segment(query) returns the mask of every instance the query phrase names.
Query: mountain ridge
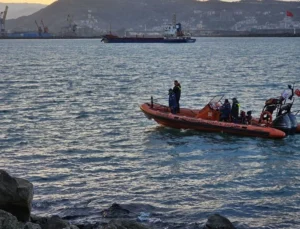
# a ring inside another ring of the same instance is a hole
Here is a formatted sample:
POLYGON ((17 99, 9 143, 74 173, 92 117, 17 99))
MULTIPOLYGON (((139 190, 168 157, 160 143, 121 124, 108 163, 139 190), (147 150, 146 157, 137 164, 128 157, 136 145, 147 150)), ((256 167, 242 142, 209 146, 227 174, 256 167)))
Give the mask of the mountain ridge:
POLYGON ((258 18, 259 23, 271 23, 282 19, 286 10, 294 11, 294 19, 299 19, 300 13, 300 6, 299 2, 281 2, 270 0, 259 1, 226 2, 221 2, 217 0, 213 0, 206 2, 201 2, 194 0, 85 0, 84 2, 80 0, 59 0, 31 15, 7 21, 7 29, 16 30, 28 30, 37 29, 33 21, 42 19, 52 32, 60 32, 61 28, 68 26, 67 16, 71 14, 77 24, 88 20, 91 21, 91 14, 93 20, 97 22, 96 25, 99 30, 109 30, 110 25, 114 30, 143 30, 145 27, 152 28, 156 26, 160 26, 164 23, 171 22, 172 15, 176 13, 178 21, 182 22, 188 26, 194 27, 201 23, 205 29, 228 29, 237 21, 245 18, 254 16, 258 18), (235 14, 241 11, 241 15, 235 14))

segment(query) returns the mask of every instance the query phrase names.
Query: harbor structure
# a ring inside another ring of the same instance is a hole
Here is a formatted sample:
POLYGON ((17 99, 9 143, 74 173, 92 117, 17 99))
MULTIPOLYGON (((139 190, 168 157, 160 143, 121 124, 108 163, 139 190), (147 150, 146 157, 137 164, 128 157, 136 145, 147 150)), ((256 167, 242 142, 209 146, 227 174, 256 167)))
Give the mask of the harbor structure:
POLYGON ((8 11, 8 6, 6 6, 4 11, 0 13, 0 36, 5 36, 6 34, 5 23, 8 11))

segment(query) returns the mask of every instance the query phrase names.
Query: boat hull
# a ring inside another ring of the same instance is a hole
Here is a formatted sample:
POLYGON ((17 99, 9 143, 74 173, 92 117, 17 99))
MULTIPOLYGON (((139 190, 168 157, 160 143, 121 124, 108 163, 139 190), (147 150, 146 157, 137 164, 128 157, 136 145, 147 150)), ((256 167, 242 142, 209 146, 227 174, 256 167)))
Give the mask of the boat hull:
POLYGON ((169 127, 179 129, 189 129, 201 131, 210 132, 227 133, 241 136, 245 136, 266 138, 281 139, 286 136, 284 132, 274 128, 239 124, 209 120, 207 120, 200 118, 196 118, 198 110, 194 110, 182 108, 181 107, 180 114, 172 114, 166 106, 158 105, 154 104, 151 108, 151 105, 147 103, 140 105, 140 108, 149 119, 155 120, 158 124, 169 127), (188 113, 195 113, 194 117, 188 115, 188 113))
POLYGON ((105 43, 193 43, 197 40, 196 39, 188 38, 176 38, 172 39, 158 38, 145 38, 127 37, 121 38, 123 37, 119 37, 107 38, 105 37, 101 40, 105 43))
MULTIPOLYGON (((275 119, 270 126, 270 127, 278 129, 283 131, 288 134, 300 134, 300 123, 297 122, 296 117, 295 115, 289 114, 290 115, 285 115, 284 119, 281 115, 280 117, 275 119)), ((258 125, 260 124, 259 119, 260 118, 253 118, 252 122, 254 125, 258 125)))

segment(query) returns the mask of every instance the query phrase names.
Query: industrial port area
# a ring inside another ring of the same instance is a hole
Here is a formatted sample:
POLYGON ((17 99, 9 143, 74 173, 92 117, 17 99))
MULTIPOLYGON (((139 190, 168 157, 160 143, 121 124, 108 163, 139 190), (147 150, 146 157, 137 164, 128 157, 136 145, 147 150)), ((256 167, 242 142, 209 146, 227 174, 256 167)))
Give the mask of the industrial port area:
MULTIPOLYGON (((78 38, 82 38, 86 37, 78 33, 77 29, 77 25, 74 23, 73 18, 71 15, 67 15, 67 20, 66 18, 67 25, 62 27, 60 33, 51 33, 48 27, 44 22, 42 18, 40 21, 35 20, 34 22, 36 26, 36 30, 34 31, 7 31, 5 25, 8 12, 8 7, 7 5, 2 13, 1 11, 0 18, 0 39, 47 39, 78 38)), ((92 37, 102 37, 100 36, 89 36, 92 37)))
MULTIPOLYGON (((263 37, 300 37, 300 22, 292 19, 293 16, 291 12, 287 11, 286 15, 282 15, 282 20, 276 24, 266 23, 263 25, 259 25, 257 18, 257 16, 244 16, 243 20, 235 21, 234 17, 240 17, 244 12, 240 10, 237 10, 230 12, 223 10, 219 12, 211 10, 206 12, 199 10, 194 10, 189 20, 180 21, 184 26, 184 28, 189 28, 185 31, 195 37, 263 37), (204 25, 204 21, 208 18, 214 24, 234 23, 230 28, 216 27, 212 28, 204 25), (197 17, 202 20, 197 21, 197 17)), ((162 32, 163 25, 169 23, 168 20, 163 20, 161 24, 157 19, 157 26, 140 25, 134 28, 127 28, 112 30, 111 25, 106 25, 110 28, 105 28, 98 26, 101 21, 92 15, 92 10, 87 10, 87 20, 74 20, 74 15, 66 13, 63 25, 62 23, 59 31, 52 31, 42 18, 32 20, 32 25, 35 25, 35 29, 27 30, 21 28, 17 29, 7 29, 6 26, 7 16, 9 12, 9 7, 6 6, 0 16, 0 39, 67 39, 102 38, 108 34, 112 34, 120 36, 147 36, 156 35, 162 32)), ((263 15, 266 16, 271 13, 265 10, 264 12, 259 12, 263 15)))

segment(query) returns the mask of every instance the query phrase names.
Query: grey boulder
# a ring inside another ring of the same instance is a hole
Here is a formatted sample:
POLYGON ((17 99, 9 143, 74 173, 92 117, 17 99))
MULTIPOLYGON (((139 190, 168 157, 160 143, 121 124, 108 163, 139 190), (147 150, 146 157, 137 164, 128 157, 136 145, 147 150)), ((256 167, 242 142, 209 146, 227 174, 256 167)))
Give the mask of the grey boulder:
POLYGON ((4 170, 0 170, 0 209, 10 213, 15 216, 16 216, 19 221, 25 222, 29 220, 30 215, 33 196, 33 185, 28 181, 20 178, 16 178, 12 177, 4 170))
POLYGON ((101 228, 106 229, 149 229, 149 228, 141 224, 131 220, 112 220, 106 225, 101 228))
POLYGON ((204 227, 204 229, 235 229, 235 228, 231 222, 226 218, 218 214, 210 215, 204 227))
POLYGON ((9 213, 5 211, 1 210, 0 211, 0 229, 41 229, 41 227, 37 224, 35 224, 31 222, 23 223, 18 221, 16 217, 9 213))

